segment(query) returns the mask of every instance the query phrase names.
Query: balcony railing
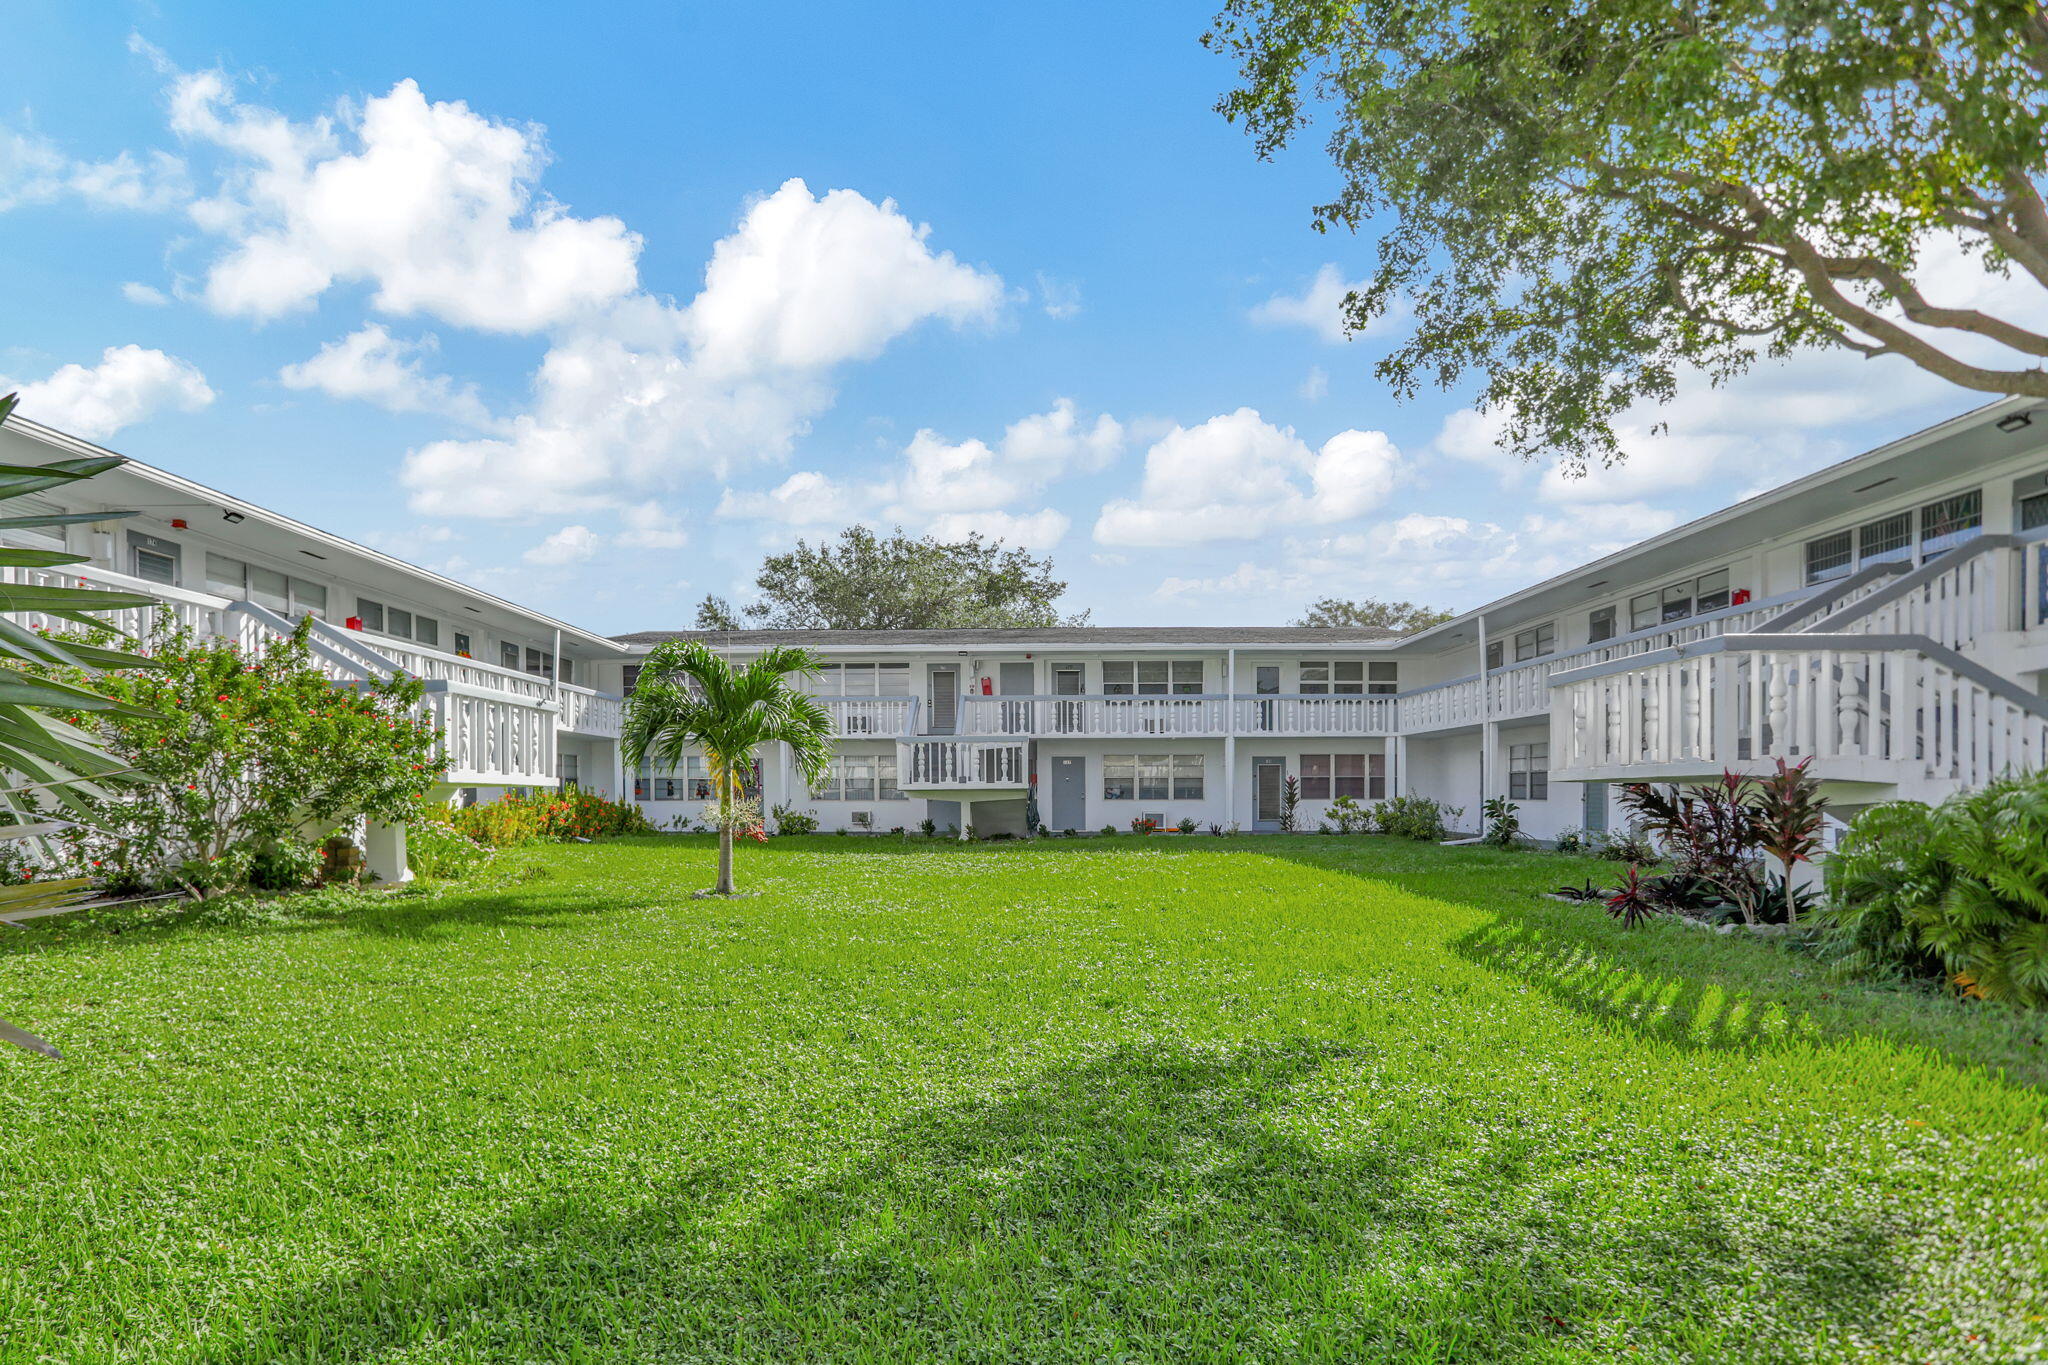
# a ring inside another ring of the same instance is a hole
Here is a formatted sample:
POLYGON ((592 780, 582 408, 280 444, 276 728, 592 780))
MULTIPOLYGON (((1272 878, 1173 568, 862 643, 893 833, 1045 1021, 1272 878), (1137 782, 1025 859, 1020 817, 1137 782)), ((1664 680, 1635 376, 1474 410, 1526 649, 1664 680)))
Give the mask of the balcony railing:
POLYGON ((2048 703, 1948 648, 1911 636, 1730 635, 1620 665, 1592 667, 1559 676, 1553 722, 1553 779, 1570 780, 1654 779, 1757 765, 1772 759, 1817 759, 1826 778, 1970 788, 2010 771, 2040 767, 2048 753, 2048 703))
POLYGON ((868 697, 822 695, 814 697, 834 719, 836 734, 841 737, 864 737, 893 738, 913 734, 918 706, 917 699, 908 696, 868 697))
POLYGON ((898 742, 898 787, 907 790, 1022 788, 1028 784, 1028 764, 1025 745, 1020 742, 949 739, 923 739, 898 742))

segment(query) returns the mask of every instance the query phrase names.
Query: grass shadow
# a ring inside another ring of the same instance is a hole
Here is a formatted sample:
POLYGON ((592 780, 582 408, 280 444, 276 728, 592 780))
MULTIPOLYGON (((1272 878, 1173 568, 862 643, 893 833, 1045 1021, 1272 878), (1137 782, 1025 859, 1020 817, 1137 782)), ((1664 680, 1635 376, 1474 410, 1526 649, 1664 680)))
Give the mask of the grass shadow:
POLYGON ((1448 1112, 1436 1128, 1392 1127, 1329 1136, 1305 1097, 1319 1081, 1358 1084, 1371 1075, 1367 1052, 1326 1041, 1283 1040, 1228 1049, 1179 1043, 1120 1047, 1091 1061, 1051 1068, 1003 1096, 928 1109, 887 1132, 841 1169, 764 1198, 747 1170, 700 1169, 630 1209, 599 1207, 570 1191, 411 1264, 367 1264, 289 1297, 237 1332, 201 1346, 201 1360, 344 1361, 403 1358, 598 1360, 1365 1360, 1455 1362, 1603 1357, 1625 1339, 1775 1360, 1866 1319, 1904 1275, 1891 1229, 1825 1210, 1760 1242, 1706 1196, 1673 1195, 1666 1222, 1620 1229, 1539 1196, 1532 1183, 1571 1164, 1472 1141, 1448 1112), (1770 1322, 1743 1323, 1731 1303, 1764 1279, 1775 1297, 1770 1322))

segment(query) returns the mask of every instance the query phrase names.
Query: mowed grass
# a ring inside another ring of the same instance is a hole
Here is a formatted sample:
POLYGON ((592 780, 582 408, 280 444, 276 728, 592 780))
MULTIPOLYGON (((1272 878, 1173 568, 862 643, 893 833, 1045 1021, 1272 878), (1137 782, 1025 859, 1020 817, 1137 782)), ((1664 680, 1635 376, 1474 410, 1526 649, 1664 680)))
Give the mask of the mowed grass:
POLYGON ((2010 1361, 2037 1358, 2048 1335, 2048 1068, 2039 1018, 1830 982, 1797 954, 1666 925, 1632 933, 1533 893, 1596 869, 1552 855, 1310 838, 1102 840, 997 847, 813 838, 741 850, 742 901, 692 901, 713 857, 704 840, 646 840, 516 855, 548 875, 490 887, 169 917, 134 912, 48 921, 0 939, 0 1014, 58 1040, 67 1061, 0 1054, 0 1361, 2010 1361))

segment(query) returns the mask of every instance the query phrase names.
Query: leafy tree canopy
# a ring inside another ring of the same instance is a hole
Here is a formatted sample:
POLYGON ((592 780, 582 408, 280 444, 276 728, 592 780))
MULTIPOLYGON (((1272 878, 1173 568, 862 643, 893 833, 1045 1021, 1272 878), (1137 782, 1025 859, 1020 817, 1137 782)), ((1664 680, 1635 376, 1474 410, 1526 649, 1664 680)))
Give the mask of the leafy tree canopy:
POLYGON ((2048 284, 2048 207, 2040 190, 2048 146, 2048 20, 2035 2, 1976 0, 1937 6, 1910 0, 1558 0, 1230 0, 1203 41, 1239 64, 1240 84, 1217 105, 1270 156, 1303 129, 1320 103, 1335 114, 1329 149, 1343 180, 1337 198, 1316 210, 1315 226, 1357 229, 1387 214, 1374 275, 1345 302, 1354 329, 1396 308, 1413 308, 1413 333, 1377 367, 1399 396, 1477 376, 1482 406, 1506 418, 1502 444, 1527 457, 1550 449, 1573 467, 1618 455, 1610 423, 1630 403, 1671 398, 1676 375, 1695 365, 1719 383, 1766 357, 1815 346, 1899 356, 1968 390, 2048 398, 2048 337, 2007 302, 1995 313, 1962 304, 1954 267, 2048 284))
POLYGON ((1008 628, 1085 624, 1087 612, 1061 617, 1056 605, 1068 585, 1055 577, 1052 561, 974 534, 958 542, 908 536, 899 528, 885 538, 857 525, 843 530, 835 541, 799 542, 792 551, 767 556, 754 583, 762 598, 737 612, 721 598, 708 597, 698 606, 697 627, 707 629, 772 628, 779 629, 923 629, 1008 628))
POLYGON ((1326 597, 1313 603, 1291 624, 1308 627, 1378 627, 1405 633, 1413 633, 1450 619, 1455 614, 1410 602, 1326 597))

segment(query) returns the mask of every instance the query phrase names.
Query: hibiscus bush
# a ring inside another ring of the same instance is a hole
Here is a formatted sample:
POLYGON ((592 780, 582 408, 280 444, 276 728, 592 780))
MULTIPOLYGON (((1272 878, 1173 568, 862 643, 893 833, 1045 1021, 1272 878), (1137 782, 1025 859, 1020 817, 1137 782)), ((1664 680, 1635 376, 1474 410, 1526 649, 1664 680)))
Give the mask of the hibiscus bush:
POLYGON ((409 677, 341 687, 312 663, 307 626, 255 654, 226 641, 198 641, 165 613, 140 648, 159 665, 147 671, 101 675, 99 689, 147 714, 83 713, 68 717, 149 781, 134 791, 93 798, 61 842, 73 868, 122 891, 172 884, 200 896, 235 888, 283 889, 309 881, 318 870, 316 843, 361 815, 387 823, 415 819, 445 768, 433 726, 418 713, 424 685, 409 677))

